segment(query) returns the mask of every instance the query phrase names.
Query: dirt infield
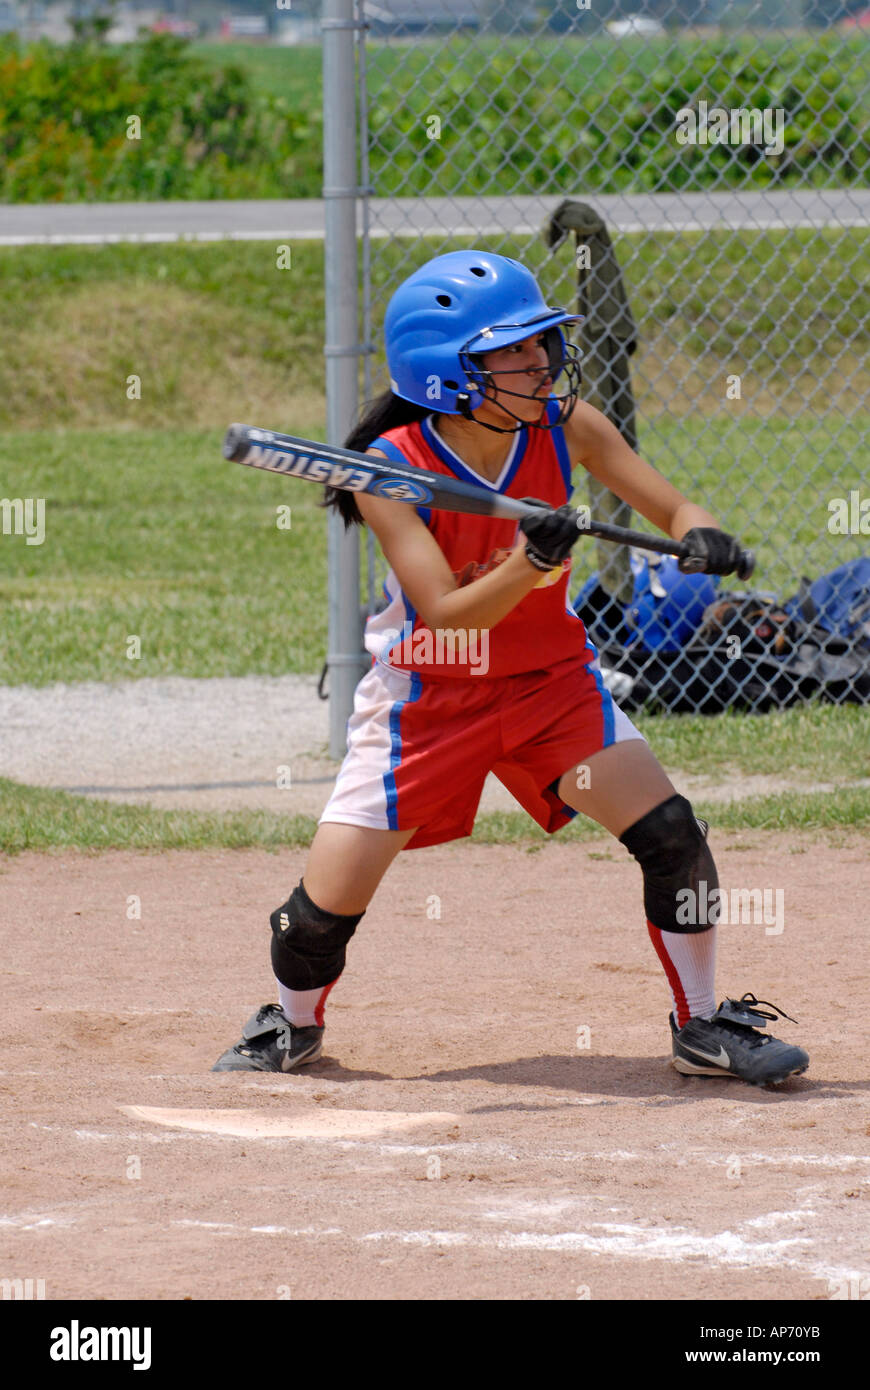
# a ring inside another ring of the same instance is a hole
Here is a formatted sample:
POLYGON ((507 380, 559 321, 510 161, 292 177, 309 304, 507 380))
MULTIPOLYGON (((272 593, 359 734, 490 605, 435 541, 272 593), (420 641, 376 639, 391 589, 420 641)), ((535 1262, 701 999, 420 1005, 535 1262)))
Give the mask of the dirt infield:
POLYGON ((810 1051, 809 1073, 767 1092, 732 1081, 681 1077, 669 1066, 666 983, 643 927, 639 871, 622 848, 551 843, 535 851, 459 844, 399 855, 358 930, 345 975, 328 1003, 325 1057, 297 1076, 214 1075, 208 1069, 254 1007, 274 997, 268 950, 268 914, 298 879, 306 856, 255 852, 25 856, 2 863, 3 1114, 0 1277, 44 1280, 47 1299, 105 1298, 828 1299, 841 1279, 867 1278, 866 1207, 870 1194, 865 1036, 870 991, 862 954, 867 841, 854 834, 824 849, 802 834, 730 835, 712 833, 721 884, 784 889, 782 932, 755 923, 721 927, 717 992, 771 999, 800 1021, 774 1030, 810 1051))

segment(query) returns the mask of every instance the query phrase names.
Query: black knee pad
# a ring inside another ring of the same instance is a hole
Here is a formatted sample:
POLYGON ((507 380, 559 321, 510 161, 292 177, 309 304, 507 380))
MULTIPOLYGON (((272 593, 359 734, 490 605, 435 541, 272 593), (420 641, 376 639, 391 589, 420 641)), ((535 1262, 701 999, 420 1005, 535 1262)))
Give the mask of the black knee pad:
POLYGON ((648 921, 659 930, 692 934, 709 930, 718 918, 718 907, 705 910, 709 897, 719 885, 715 863, 707 843, 708 824, 694 816, 690 802, 682 795, 674 795, 649 812, 618 837, 641 866, 644 880, 644 904, 648 921))
POLYGON ((293 990, 315 989, 329 984, 341 974, 346 961, 346 947, 364 913, 352 915, 342 915, 326 912, 313 903, 300 880, 287 902, 271 914, 270 921, 273 932, 271 947, 272 968, 278 981, 293 990))

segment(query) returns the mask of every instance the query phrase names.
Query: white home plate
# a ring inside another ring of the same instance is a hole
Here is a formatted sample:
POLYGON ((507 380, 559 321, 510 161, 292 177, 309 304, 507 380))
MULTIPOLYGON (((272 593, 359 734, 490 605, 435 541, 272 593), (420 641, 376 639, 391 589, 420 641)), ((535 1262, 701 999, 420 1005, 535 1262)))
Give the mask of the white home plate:
POLYGON ((433 1127, 453 1126, 459 1122, 460 1115, 446 1112, 387 1112, 335 1109, 302 1111, 290 1116, 269 1115, 247 1110, 160 1108, 134 1105, 118 1107, 122 1112, 135 1119, 186 1130, 255 1139, 264 1138, 300 1138, 355 1139, 406 1131, 426 1126, 433 1127))

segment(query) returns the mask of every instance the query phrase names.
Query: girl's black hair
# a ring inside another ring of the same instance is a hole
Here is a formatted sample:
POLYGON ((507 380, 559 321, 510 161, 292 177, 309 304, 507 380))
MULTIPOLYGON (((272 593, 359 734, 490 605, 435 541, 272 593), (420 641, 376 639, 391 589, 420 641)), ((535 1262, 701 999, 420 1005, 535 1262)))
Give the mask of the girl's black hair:
MULTIPOLYGON (((364 453, 378 437, 391 429, 421 420, 432 412, 428 408, 412 403, 388 390, 366 404, 358 421, 345 440, 344 447, 364 453)), ((360 525, 364 524, 353 493, 327 486, 324 490, 324 500, 318 505, 336 510, 342 516, 347 530, 352 524, 360 525)))

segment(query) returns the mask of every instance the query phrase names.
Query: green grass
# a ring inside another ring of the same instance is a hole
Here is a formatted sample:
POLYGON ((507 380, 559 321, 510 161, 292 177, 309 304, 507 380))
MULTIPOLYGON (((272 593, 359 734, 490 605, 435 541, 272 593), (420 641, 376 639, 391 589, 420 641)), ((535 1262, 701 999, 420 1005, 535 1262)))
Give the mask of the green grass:
MULTIPOLYGON (((483 67, 506 55, 521 62, 529 50, 530 40, 505 36, 473 39, 457 35, 409 44, 367 44, 368 82, 371 100, 383 99, 401 83, 401 90, 411 90, 426 76, 431 83, 440 74, 442 81, 452 66, 462 73, 471 66, 483 67)), ((315 111, 322 105, 322 66, 320 46, 310 45, 284 48, 235 43, 196 41, 190 46, 195 55, 216 68, 232 62, 245 69, 257 94, 285 100, 288 105, 315 111)), ((553 88, 561 84, 570 92, 591 83, 602 84, 630 70, 644 76, 654 75, 664 54, 673 46, 673 38, 616 44, 609 37, 545 38, 535 36, 534 49, 551 74, 553 88)))
POLYGON ((326 519, 318 505, 323 489, 238 467, 221 458, 219 432, 69 431, 34 435, 6 435, 0 443, 3 476, 10 496, 26 495, 36 472, 39 495, 46 497, 46 537, 43 546, 26 546, 23 537, 2 537, 0 585, 3 619, 0 684, 42 684, 59 680, 114 680, 157 674, 202 676, 312 672, 321 666, 326 648, 326 519), (127 659, 127 638, 141 638, 141 659, 127 659), (290 530, 277 529, 278 507, 290 507, 290 530))
POLYGON ((833 706, 815 703, 784 710, 775 710, 762 715, 748 715, 730 711, 715 717, 696 715, 632 715, 632 719, 647 738, 658 759, 667 770, 699 774, 712 781, 719 775, 725 781, 740 776, 764 775, 789 780, 796 776, 823 783, 842 782, 845 786, 870 777, 870 708, 856 705, 833 706))
MULTIPOLYGON (((259 848, 274 851, 308 847, 315 832, 316 818, 303 816, 287 817, 265 812, 245 811, 210 815, 191 811, 162 811, 142 806, 118 804, 19 784, 0 778, 0 854, 12 856, 26 851, 47 852, 73 849, 94 852, 113 850, 162 851, 259 848)), ((720 830, 807 830, 840 836, 849 829, 865 829, 870 823, 870 791, 854 790, 833 794, 779 795, 724 804, 693 802, 694 809, 720 830)), ((481 814, 470 841, 476 844, 518 844, 533 849, 549 839, 559 843, 606 839, 608 832, 584 817, 579 817, 550 838, 525 814, 518 812, 481 814)))
MULTIPOLYGON (((870 789, 852 789, 833 793, 789 793, 743 799, 724 803, 692 798, 693 812, 707 820, 716 830, 825 831, 836 833, 852 829, 863 830, 870 826, 870 789)), ((596 823, 580 815, 551 838, 521 811, 482 814, 478 819, 471 840, 484 844, 515 843, 604 839, 609 833, 596 823)))
MULTIPOLYGON (((219 426, 233 418, 293 423, 295 434, 323 409, 324 371, 323 246, 318 242, 292 242, 290 269, 277 269, 274 244, 246 243, 3 248, 0 252, 0 328, 10 349, 0 354, 0 428, 219 426), (127 379, 134 374, 141 378, 141 399, 127 399, 127 379)), ((740 453, 739 433, 747 419, 779 416, 792 421, 798 443, 804 421, 825 417, 828 440, 812 440, 813 455, 836 447, 840 420, 865 409, 870 387, 870 326, 862 312, 862 287, 870 276, 870 239, 859 229, 783 233, 633 234, 614 239, 641 342, 631 366, 645 448, 660 416, 683 419, 694 455, 717 440, 740 453), (741 375, 741 400, 725 401, 726 376, 741 375)), ((468 238, 433 238, 374 245, 374 340, 379 343, 385 301, 397 283, 436 252, 473 244, 468 238)), ((570 247, 551 258, 539 239, 487 237, 488 249, 526 261, 553 302, 570 304, 577 294, 570 247)), ((377 390, 387 377, 382 352, 372 360, 377 390)))
MULTIPOLYGON (((369 89, 373 98, 392 89, 399 80, 409 90, 427 75, 430 81, 442 80, 452 66, 462 71, 489 65, 496 59, 508 59, 521 70, 532 46, 551 75, 551 87, 570 93, 592 84, 601 85, 632 71, 650 79, 659 72, 663 56, 676 49, 690 56, 710 50, 710 41, 683 34, 615 42, 606 34, 557 35, 469 37, 460 34, 404 44, 370 42, 366 45, 369 89)), ((231 62, 245 69, 257 94, 286 98, 291 105, 302 99, 312 111, 322 102, 322 69, 320 45, 277 47, 200 40, 189 45, 198 58, 217 68, 231 62)), ((858 33, 851 36, 811 33, 787 38, 789 52, 812 52, 824 39, 833 53, 854 54, 854 68, 859 72, 866 46, 866 35, 858 33)), ((768 55, 773 70, 785 44, 781 34, 728 32, 723 41, 743 56, 768 55)))
POLYGON ((201 40, 192 42, 189 47, 196 56, 215 69, 232 64, 242 68, 246 72, 257 95, 283 100, 289 108, 299 108, 314 113, 322 108, 322 54, 320 46, 306 45, 284 47, 233 42, 213 42, 201 40))
MULTIPOLYGON (((827 531, 829 497, 848 496, 849 487, 858 487, 862 475, 860 461, 870 419, 870 414, 835 425, 805 419, 793 425, 778 418, 723 420, 716 430, 699 436, 697 425, 661 416, 641 436, 640 453, 690 498, 710 507, 723 526, 739 536, 744 546, 756 551, 757 567, 751 583, 754 588, 777 591, 784 600, 797 589, 795 575, 813 576, 866 552, 866 539, 859 536, 832 538, 827 531)), ((635 518, 638 530, 655 531, 643 518, 635 518)), ((734 583, 732 578, 720 581, 723 590, 734 583)))
POLYGON ((320 242, 293 242, 289 269, 277 269, 277 245, 261 241, 207 245, 28 247, 0 250, 0 329, 11 350, 0 353, 0 429, 114 426, 120 428, 221 427, 232 419, 275 418, 310 427, 313 418, 323 418, 323 248, 320 242), (140 399, 128 399, 128 377, 140 377, 140 399))
POLYGON ((301 816, 280 816, 266 812, 250 811, 216 814, 181 811, 162 811, 139 805, 118 804, 48 789, 25 786, 0 777, 0 852, 12 855, 28 850, 39 851, 77 849, 97 852, 115 849, 144 850, 231 848, 237 849, 254 847, 275 850, 309 845, 316 827, 316 818, 301 816))

